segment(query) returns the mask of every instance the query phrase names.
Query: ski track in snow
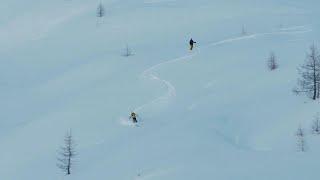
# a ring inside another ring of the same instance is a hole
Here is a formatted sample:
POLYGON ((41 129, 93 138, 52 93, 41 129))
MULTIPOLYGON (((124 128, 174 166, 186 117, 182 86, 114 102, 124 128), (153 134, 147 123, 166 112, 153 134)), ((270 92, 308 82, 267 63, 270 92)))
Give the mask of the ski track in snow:
POLYGON ((145 180, 154 179, 152 178, 162 176, 169 173, 174 169, 155 169, 157 170, 153 170, 148 172, 149 171, 139 173, 134 179, 135 180, 145 180))
POLYGON ((285 27, 282 27, 278 30, 283 31, 298 30, 305 30, 308 28, 306 27, 311 25, 299 25, 300 26, 295 26, 287 27, 283 28, 285 27))
POLYGON ((236 37, 223 40, 216 42, 211 43, 203 47, 205 48, 212 47, 210 46, 215 46, 228 43, 232 43, 231 42, 243 40, 256 38, 260 36, 275 35, 288 34, 286 35, 295 34, 300 34, 307 33, 313 31, 310 29, 304 29, 306 30, 289 31, 280 31, 264 33, 259 33, 251 34, 243 36, 236 37))
MULTIPOLYGON (((167 92, 163 95, 138 107, 134 108, 134 112, 138 112, 149 106, 163 102, 168 102, 176 96, 176 89, 174 85, 170 82, 160 77, 156 74, 156 70, 161 67, 165 65, 176 63, 181 61, 185 61, 191 59, 195 56, 200 53, 200 48, 196 47, 194 52, 172 59, 163 62, 152 66, 141 73, 140 78, 145 79, 156 81, 163 85, 167 88, 167 92)), ((239 36, 218 41, 207 44, 199 47, 204 48, 208 48, 213 46, 217 46, 234 42, 244 40, 252 39, 265 36, 278 35, 285 35, 302 34, 307 33, 312 31, 312 29, 307 28, 304 26, 292 26, 294 27, 283 28, 277 31, 271 32, 261 33, 257 33, 239 36)), ((121 125, 128 126, 132 127, 132 125, 124 120, 123 116, 119 121, 121 125)), ((232 144, 237 147, 239 147, 239 144, 230 142, 232 144)), ((193 105, 197 107, 197 102, 193 105)), ((225 136, 221 136, 224 138, 225 140, 225 136)), ((217 134, 222 134, 221 132, 217 134)))
MULTIPOLYGON (((158 81, 167 87, 167 92, 163 95, 151 101, 136 108, 135 112, 141 111, 144 108, 148 106, 156 103, 162 100, 167 100, 168 102, 171 98, 176 96, 176 90, 174 85, 168 81, 163 79, 156 75, 156 69, 166 65, 186 60, 191 59, 195 56, 200 53, 200 48, 196 48, 197 51, 190 54, 186 55, 166 61, 155 65, 149 68, 142 72, 141 78, 146 79, 158 81)), ((258 33, 241 36, 230 38, 215 42, 202 46, 202 48, 208 48, 214 46, 231 43, 237 41, 252 39, 265 36, 274 35, 283 35, 300 34, 307 33, 312 31, 312 29, 303 28, 300 30, 296 30, 298 26, 293 27, 286 28, 286 31, 280 29, 279 31, 263 33, 258 33)), ((239 149, 243 149, 255 151, 259 151, 255 147, 251 147, 244 145, 239 144, 239 136, 234 137, 230 137, 219 131, 215 128, 216 135, 220 136, 223 139, 229 144, 239 149)), ((198 104, 194 104, 195 106, 198 104)))
POLYGON ((167 100, 167 101, 171 98, 176 96, 176 90, 175 88, 170 82, 160 78, 153 71, 161 66, 168 64, 173 63, 184 60, 190 59, 198 53, 196 52, 189 55, 187 55, 166 61, 162 63, 157 64, 151 67, 144 71, 141 75, 142 78, 147 79, 158 81, 162 84, 166 86, 167 90, 166 94, 155 99, 141 106, 136 108, 135 111, 137 112, 141 110, 145 107, 158 102, 162 100, 167 100))
MULTIPOLYGON (((155 99, 150 102, 147 103, 138 107, 133 111, 137 112, 140 111, 145 107, 158 102, 162 100, 168 100, 171 98, 176 96, 176 90, 173 84, 172 84, 168 81, 160 78, 160 77, 155 74, 155 70, 165 65, 170 64, 189 59, 191 59, 199 53, 200 53, 200 48, 195 48, 197 49, 197 51, 191 54, 172 59, 155 65, 147 69, 142 73, 141 77, 145 79, 155 80, 166 86, 167 90, 166 94, 155 99)), ((301 34, 310 32, 313 30, 303 28, 305 26, 296 26, 287 28, 284 32, 281 28, 280 31, 264 33, 258 33, 235 37, 234 38, 230 38, 208 44, 204 46, 201 47, 206 48, 213 46, 216 46, 242 40, 251 39, 256 38, 260 36, 288 34, 288 35, 293 34, 301 34), (297 28, 301 28, 303 29, 301 30, 296 30, 297 28), (290 31, 291 29, 295 30, 296 31, 290 31)))

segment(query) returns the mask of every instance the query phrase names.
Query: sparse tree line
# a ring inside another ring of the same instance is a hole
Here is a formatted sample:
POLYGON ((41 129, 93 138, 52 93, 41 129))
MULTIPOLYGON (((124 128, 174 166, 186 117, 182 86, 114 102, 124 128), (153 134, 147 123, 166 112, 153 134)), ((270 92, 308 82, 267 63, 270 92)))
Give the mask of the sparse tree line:
MULTIPOLYGON (((96 15, 98 19, 97 20, 97 26, 99 26, 99 25, 102 21, 103 17, 105 17, 106 11, 106 10, 102 2, 100 2, 97 7, 96 14, 96 15)), ((121 55, 125 57, 128 57, 133 55, 133 51, 132 50, 128 44, 126 44, 121 55)))
MULTIPOLYGON (((297 86, 292 91, 298 95, 300 94, 304 94, 308 97, 313 100, 316 100, 320 98, 320 56, 319 51, 315 44, 314 44, 310 46, 310 47, 305 60, 303 64, 298 67, 298 72, 300 76, 298 79, 297 86)), ((305 152, 307 149, 306 141, 307 133, 303 128, 301 125, 300 125, 295 135, 296 135, 297 141, 297 147, 298 151, 305 152)), ((320 115, 318 112, 311 125, 311 133, 315 135, 320 135, 320 115)))
MULTIPOLYGON (((303 152, 307 151, 306 139, 307 135, 306 130, 300 125, 297 130, 295 134, 297 142, 297 150, 301 152, 303 152)), ((312 123, 310 127, 310 130, 311 134, 316 135, 320 135, 320 115, 318 112, 317 114, 314 118, 312 123)))
MULTIPOLYGON (((320 99, 320 55, 319 50, 314 43, 310 47, 305 60, 303 64, 302 64, 297 68, 300 76, 298 79, 297 86, 292 90, 296 95, 304 94, 311 99, 314 100, 320 99)), ((308 134, 306 130, 300 125, 295 133, 297 149, 298 151, 303 152, 307 151, 307 147, 306 138, 308 134)), ((274 52, 271 52, 267 60, 267 66, 268 70, 273 71, 279 68, 278 60, 274 52)), ((314 118, 310 127, 310 134, 316 135, 320 135, 320 113, 318 113, 314 118)), ((243 26, 241 32, 242 35, 247 35, 247 32, 245 26, 243 26)))
MULTIPOLYGON (((298 95, 303 94, 307 95, 307 96, 313 100, 316 100, 320 98, 320 56, 318 48, 317 48, 315 44, 311 45, 308 53, 304 63, 297 68, 300 76, 298 79, 297 85, 293 90, 294 93, 298 95)), ((274 52, 271 52, 268 59, 267 60, 267 66, 270 71, 273 71, 279 68, 278 60, 274 52)))
MULTIPOLYGON (((320 56, 318 48, 313 43, 310 47, 305 60, 303 64, 298 67, 299 78, 298 79, 297 86, 292 90, 296 95, 304 94, 312 100, 316 100, 320 98, 320 56)), ((307 151, 307 147, 306 138, 308 134, 306 130, 300 125, 295 133, 297 145, 297 151, 303 152, 307 151)), ((311 134, 316 135, 320 135, 320 114, 317 113, 310 127, 311 134)), ((277 62, 277 58, 273 52, 271 52, 267 61, 267 66, 270 71, 276 70, 279 66, 277 62)))
MULTIPOLYGON (((63 144, 62 145, 58 150, 57 161, 57 166, 61 171, 67 175, 70 175, 73 171, 76 155, 77 157, 76 148, 76 144, 72 133, 70 129, 65 135, 63 144)), ((100 2, 97 7, 96 14, 96 15, 98 19, 97 24, 98 24, 101 19, 106 16, 106 10, 102 2, 100 2)), ((122 56, 127 57, 134 55, 132 50, 128 44, 126 44, 121 54, 122 56)))

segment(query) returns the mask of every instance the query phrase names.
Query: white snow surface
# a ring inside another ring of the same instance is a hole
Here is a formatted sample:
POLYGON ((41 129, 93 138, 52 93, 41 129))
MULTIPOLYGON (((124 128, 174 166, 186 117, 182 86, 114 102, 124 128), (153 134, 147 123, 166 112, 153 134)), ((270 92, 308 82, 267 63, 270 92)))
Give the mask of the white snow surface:
POLYGON ((314 116, 319 112, 319 102, 292 93, 298 78, 297 67, 304 62, 309 46, 313 43, 320 45, 319 0, 272 0, 268 1, 244 0, 101 0, 106 10, 105 18, 96 18, 96 11, 99 1, 81 0, 59 0, 55 1, 41 0, 0 0, 0 85, 1 89, 0 138, 0 180, 7 180, 205 180, 213 179, 226 180, 313 180, 318 178, 320 137, 310 133, 314 116), (67 176, 56 166, 59 147, 63 145, 64 134, 72 128, 77 153, 71 175, 67 176), (295 133, 300 124, 305 129, 307 152, 297 152, 295 133), (279 69, 270 73, 266 66, 267 57, 272 50, 279 60, 279 69), (128 118, 132 110, 137 112, 139 124, 135 126, 128 118), (132 50, 134 56, 126 57, 121 55, 127 43, 132 50), (197 42, 194 51, 189 51, 188 42, 191 37, 197 42), (246 28, 247 34, 241 34, 242 27, 246 28))

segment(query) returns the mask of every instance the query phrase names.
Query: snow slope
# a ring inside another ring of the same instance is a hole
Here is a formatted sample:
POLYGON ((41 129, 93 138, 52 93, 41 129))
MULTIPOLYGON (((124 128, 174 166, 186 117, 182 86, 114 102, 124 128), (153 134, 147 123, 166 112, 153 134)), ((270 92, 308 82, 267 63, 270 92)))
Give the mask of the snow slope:
POLYGON ((309 45, 319 42, 318 1, 276 0, 265 2, 253 0, 197 0, 103 0, 107 15, 99 20, 95 15, 98 3, 87 0, 29 1, 1 0, 0 15, 0 83, 1 87, 0 140, 0 179, 12 180, 53 179, 87 180, 91 179, 144 180, 182 180, 208 179, 231 180, 285 180, 316 179, 318 162, 317 153, 320 148, 319 137, 309 134, 312 118, 318 111, 318 102, 312 102, 304 96, 295 96, 291 90, 296 84, 297 75, 296 67, 303 62, 309 45), (65 176, 56 166, 57 151, 62 144, 64 135, 71 128, 77 145, 78 154, 71 176, 65 176), (300 123, 307 132, 307 153, 297 152, 294 134, 300 123), (280 68, 274 72, 269 72, 266 67, 266 60, 270 51, 274 51, 279 59, 280 68), (139 114, 139 127, 133 126, 127 118, 132 110, 139 114), (132 49, 135 56, 125 57, 121 55, 127 43, 132 49), (188 41, 191 36, 197 41, 195 51, 189 52, 188 41), (244 25, 249 34, 243 36, 240 31, 244 25))

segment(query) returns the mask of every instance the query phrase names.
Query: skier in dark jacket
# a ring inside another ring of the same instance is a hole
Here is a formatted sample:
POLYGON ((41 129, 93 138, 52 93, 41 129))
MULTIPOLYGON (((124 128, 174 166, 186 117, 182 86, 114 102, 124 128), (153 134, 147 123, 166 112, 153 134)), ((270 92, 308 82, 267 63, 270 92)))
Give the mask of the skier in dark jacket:
POLYGON ((190 50, 193 50, 193 47, 196 42, 191 38, 189 42, 190 46, 190 50))

